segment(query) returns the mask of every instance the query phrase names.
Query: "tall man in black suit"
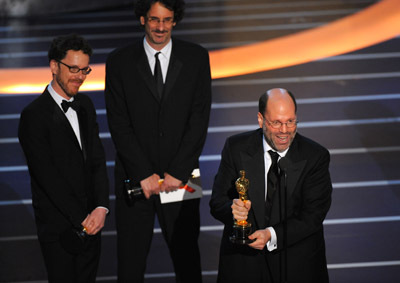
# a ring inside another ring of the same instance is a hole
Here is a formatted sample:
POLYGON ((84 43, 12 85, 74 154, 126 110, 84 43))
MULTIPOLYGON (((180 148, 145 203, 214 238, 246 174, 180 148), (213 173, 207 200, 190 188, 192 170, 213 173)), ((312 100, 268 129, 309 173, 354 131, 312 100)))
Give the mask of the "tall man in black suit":
POLYGON ((227 139, 223 150, 221 163, 215 179, 210 205, 212 215, 225 224, 220 251, 218 282, 283 282, 287 265, 287 282, 303 283, 322 283, 329 282, 326 261, 323 228, 323 222, 331 204, 331 194, 332 188, 329 171, 330 153, 319 144, 297 133, 296 101, 291 93, 284 89, 276 88, 268 91, 260 97, 258 119, 260 129, 233 136, 227 139), (273 189, 268 172, 272 163, 272 156, 276 154, 278 159, 285 158, 287 162, 281 169, 285 169, 287 177, 287 244, 285 244, 283 200, 284 195, 284 186, 273 189), (233 219, 246 220, 254 226, 254 232, 248 237, 256 241, 247 245, 239 245, 231 243, 229 238, 232 233, 233 219), (250 185, 248 192, 249 201, 244 202, 239 199, 234 184, 239 175, 239 170, 245 170, 250 185), (282 202, 281 211, 279 203, 280 197, 282 202), (287 252, 283 250, 287 245, 287 252), (287 253, 287 260, 283 259, 287 253))
POLYGON ((19 139, 26 157, 31 178, 32 197, 38 236, 48 275, 49 282, 95 282, 100 253, 100 231, 104 225, 109 203, 108 182, 104 151, 98 133, 95 109, 89 97, 77 92, 90 72, 89 59, 93 51, 84 39, 76 35, 59 36, 54 39, 48 52, 48 56, 53 79, 42 94, 24 109, 21 115, 19 127, 19 139))
POLYGON ((118 282, 143 282, 147 258, 153 234, 156 213, 173 262, 177 282, 202 282, 198 240, 200 224, 199 207, 199 199, 162 204, 158 193, 173 191, 187 181, 193 170, 199 166, 198 160, 206 138, 211 102, 211 82, 208 52, 198 45, 171 38, 172 28, 183 18, 184 1, 161 1, 141 0, 135 4, 135 13, 145 31, 144 38, 132 44, 111 53, 106 63, 106 104, 110 131, 117 151, 115 171, 116 214, 118 258, 118 282), (132 206, 128 206, 123 197, 123 182, 127 178, 137 182, 143 190, 146 199, 136 201, 132 206), (159 179, 165 179, 160 186, 159 179))

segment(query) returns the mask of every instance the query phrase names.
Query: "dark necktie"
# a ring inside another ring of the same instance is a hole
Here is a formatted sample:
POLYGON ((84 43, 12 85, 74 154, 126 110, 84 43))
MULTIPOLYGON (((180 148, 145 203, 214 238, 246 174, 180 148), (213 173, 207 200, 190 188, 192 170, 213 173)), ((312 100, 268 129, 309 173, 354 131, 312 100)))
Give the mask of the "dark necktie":
POLYGON ((161 99, 163 91, 163 84, 164 86, 160 61, 158 57, 161 52, 157 52, 155 55, 156 63, 155 61, 154 76, 158 93, 160 99, 161 99))
POLYGON ((76 99, 75 98, 73 102, 69 102, 65 100, 62 101, 61 105, 64 112, 67 112, 69 108, 70 107, 76 111, 78 111, 80 107, 80 101, 76 99))
POLYGON ((270 154, 272 162, 271 166, 268 172, 267 191, 267 201, 271 204, 273 196, 275 192, 278 188, 279 173, 278 172, 278 162, 279 154, 271 150, 267 152, 270 154))

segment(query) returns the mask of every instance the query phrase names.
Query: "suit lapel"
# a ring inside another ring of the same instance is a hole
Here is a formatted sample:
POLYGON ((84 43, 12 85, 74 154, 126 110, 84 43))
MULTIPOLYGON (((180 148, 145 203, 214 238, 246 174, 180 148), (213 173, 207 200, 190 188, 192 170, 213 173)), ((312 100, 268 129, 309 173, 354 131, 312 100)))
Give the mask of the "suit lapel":
POLYGON ((288 197, 289 199, 294 190, 302 172, 304 169, 307 162, 307 160, 302 158, 299 154, 299 152, 297 138, 295 138, 286 156, 289 162, 287 170, 287 181, 288 197))
POLYGON ((77 114, 78 114, 79 125, 80 131, 80 135, 82 150, 83 156, 85 161, 87 158, 87 153, 88 133, 87 114, 87 113, 84 107, 80 107, 80 108, 77 114))
POLYGON ((150 68, 146 53, 145 53, 143 45, 142 44, 141 51, 141 55, 139 56, 138 63, 136 67, 138 72, 141 76, 143 80, 156 100, 160 102, 157 89, 156 86, 154 77, 150 68))
MULTIPOLYGON (((297 139, 295 138, 289 150, 285 156, 288 162, 287 173, 287 199, 290 199, 295 189, 299 179, 306 165, 307 161, 306 159, 302 159, 299 155, 297 139)), ((274 196, 273 205, 271 215, 271 223, 276 223, 280 221, 279 216, 279 195, 277 192, 274 196)), ((283 184, 281 184, 281 188, 282 206, 283 207, 284 190, 283 184)))
POLYGON ((53 120, 55 124, 56 127, 62 129, 61 131, 77 146, 80 147, 79 143, 73 130, 68 120, 65 115, 60 108, 55 102, 53 108, 54 109, 53 114, 53 120))
POLYGON ((243 164, 243 168, 246 172, 246 177, 249 181, 249 187, 248 196, 252 203, 252 209, 256 223, 252 223, 254 224, 260 229, 265 227, 265 180, 264 155, 262 143, 262 136, 260 135, 261 131, 257 131, 255 135, 253 135, 250 141, 249 140, 247 151, 241 152, 241 157, 243 164))
POLYGON ((164 86, 164 90, 162 98, 162 100, 166 100, 170 93, 179 75, 181 69, 183 65, 182 63, 177 56, 174 55, 174 45, 173 45, 167 73, 166 82, 164 86))

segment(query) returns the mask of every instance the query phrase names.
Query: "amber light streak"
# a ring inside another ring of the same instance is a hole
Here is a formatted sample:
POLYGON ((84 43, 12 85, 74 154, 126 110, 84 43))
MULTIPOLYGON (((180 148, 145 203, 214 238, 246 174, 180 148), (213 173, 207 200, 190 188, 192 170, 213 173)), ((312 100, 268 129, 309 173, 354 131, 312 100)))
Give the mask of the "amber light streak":
POLYGON ((210 55, 213 78, 220 78, 253 73, 300 64, 353 51, 388 40, 400 34, 400 0, 385 0, 371 6, 357 13, 323 26, 291 35, 267 41, 246 46, 214 51, 210 55))
MULTIPOLYGON (((399 0, 383 0, 357 13, 323 26, 291 35, 245 46, 223 49, 210 52, 210 60, 213 79, 235 76, 270 70, 308 62, 319 59, 346 53, 388 40, 400 34, 400 15, 399 0)), ((0 93, 41 93, 51 78, 49 67, 42 68, 6 69, 0 69, 0 93)), ((80 89, 86 91, 104 89, 105 68, 104 64, 92 65, 93 71, 80 89)))
MULTIPOLYGON (((0 93, 10 94, 17 93, 21 94, 24 93, 42 93, 51 79, 51 72, 49 67, 42 67, 38 68, 5 69, 0 69, 0 93)), ((79 90, 85 91, 104 90, 105 64, 94 64, 96 65, 91 65, 92 71, 90 75, 88 75, 86 80, 79 90)))

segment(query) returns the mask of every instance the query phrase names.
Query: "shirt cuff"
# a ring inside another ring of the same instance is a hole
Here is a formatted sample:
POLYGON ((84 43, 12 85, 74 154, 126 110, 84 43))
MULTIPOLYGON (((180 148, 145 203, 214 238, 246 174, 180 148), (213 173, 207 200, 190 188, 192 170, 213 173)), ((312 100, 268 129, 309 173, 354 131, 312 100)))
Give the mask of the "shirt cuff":
POLYGON ((102 208, 106 210, 106 214, 110 213, 109 212, 109 209, 105 207, 101 206, 99 206, 95 208, 102 208))
POLYGON ((269 227, 267 228, 270 232, 271 236, 270 242, 269 240, 266 244, 266 248, 267 246, 268 251, 272 251, 276 249, 277 249, 277 238, 276 233, 273 227, 269 227))

